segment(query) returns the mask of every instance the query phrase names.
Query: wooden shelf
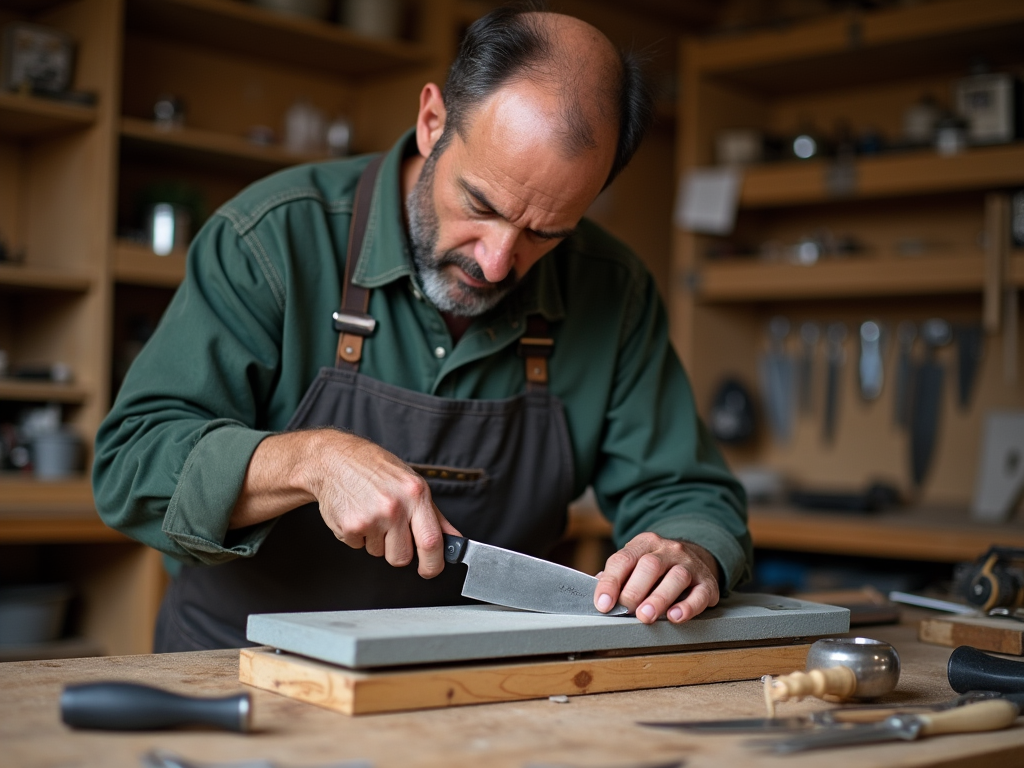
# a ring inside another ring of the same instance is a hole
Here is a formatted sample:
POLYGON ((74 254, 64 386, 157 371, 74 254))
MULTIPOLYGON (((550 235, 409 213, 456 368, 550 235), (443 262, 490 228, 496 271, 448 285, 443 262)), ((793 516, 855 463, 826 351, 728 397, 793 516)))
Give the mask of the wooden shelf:
POLYGON ((278 146, 262 146, 253 144, 242 137, 188 127, 169 130, 161 128, 151 121, 126 116, 121 118, 121 137, 126 149, 132 152, 200 165, 205 168, 261 176, 297 164, 329 159, 326 155, 318 154, 295 155, 278 146))
POLYGON ((994 69, 1017 60, 1024 33, 1024 6, 1017 0, 944 0, 907 7, 862 13, 835 14, 823 19, 746 34, 711 38, 699 42, 691 55, 698 68, 715 79, 762 94, 783 95, 892 81, 894 72, 904 79, 938 71, 957 72, 981 53, 994 69))
POLYGON ((831 554, 947 562, 972 561, 994 544, 1011 547, 1024 547, 1024 529, 1019 525, 995 525, 972 522, 964 510, 934 510, 922 509, 863 516, 842 513, 801 511, 782 507, 755 507, 750 509, 750 528, 755 547, 831 554))
POLYGON ((49 402, 54 402, 72 404, 80 404, 86 401, 90 395, 90 391, 81 386, 48 382, 30 381, 0 378, 0 401, 49 402))
POLYGON ((810 266, 752 261, 707 262, 696 272, 697 298, 703 302, 729 302, 886 296, 933 295, 976 292, 982 289, 984 282, 984 260, 980 253, 977 257, 957 256, 880 259, 854 257, 844 260, 826 260, 810 266))
POLYGON ((852 194, 841 196, 830 195, 826 181, 829 165, 827 161, 790 162, 750 167, 744 174, 739 203, 741 208, 761 208, 863 199, 987 189, 1024 183, 1024 142, 1011 145, 970 149, 958 155, 944 157, 931 150, 927 150, 867 158, 856 161, 856 186, 852 194))
POLYGON ((0 543, 64 543, 87 542, 126 542, 126 537, 103 524, 95 510, 90 483, 87 477, 61 481, 40 481, 16 476, 12 477, 0 477, 0 543))
POLYGON ((1007 282, 1013 286, 1024 288, 1024 248, 1011 253, 1009 260, 1007 271, 1007 282))
POLYGON ((0 263, 0 291, 19 290, 43 290, 73 292, 85 292, 89 290, 92 284, 92 279, 88 275, 62 272, 52 269, 39 268, 22 265, 0 263))
POLYGON ((187 251, 176 251, 166 256, 157 256, 149 247, 128 241, 118 241, 115 247, 112 266, 114 279, 121 283, 173 288, 178 286, 184 278, 187 251))
POLYGON ((96 108, 76 105, 36 97, 0 92, 0 137, 10 137, 22 139, 34 139, 48 137, 89 127, 95 122, 97 113, 96 108))
POLYGON ((284 15, 233 0, 127 0, 126 16, 129 28, 178 39, 185 42, 257 57, 263 60, 303 66, 333 73, 351 75, 376 75, 429 63, 430 55, 422 46, 402 41, 366 38, 336 24, 284 15))

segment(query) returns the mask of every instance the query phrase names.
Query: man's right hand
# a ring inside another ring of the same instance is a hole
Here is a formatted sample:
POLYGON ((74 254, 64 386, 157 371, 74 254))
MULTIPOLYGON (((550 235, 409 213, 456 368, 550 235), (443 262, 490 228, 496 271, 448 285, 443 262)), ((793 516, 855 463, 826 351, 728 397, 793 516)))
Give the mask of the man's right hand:
POLYGON ((419 575, 432 579, 444 569, 442 533, 462 535, 448 522, 433 503, 427 482, 397 457, 372 442, 339 430, 326 428, 274 435, 261 442, 252 456, 231 520, 232 529, 268 520, 311 501, 318 501, 324 521, 338 539, 353 548, 365 548, 370 555, 384 558, 395 567, 407 566, 417 553, 419 575))

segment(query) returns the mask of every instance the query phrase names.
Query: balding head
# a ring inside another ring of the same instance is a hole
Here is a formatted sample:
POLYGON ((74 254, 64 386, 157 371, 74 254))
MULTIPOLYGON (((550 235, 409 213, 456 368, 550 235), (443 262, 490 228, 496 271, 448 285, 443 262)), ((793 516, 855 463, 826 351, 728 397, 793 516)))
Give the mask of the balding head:
POLYGON ((631 159, 649 123, 652 111, 650 95, 638 66, 631 56, 620 54, 600 31, 582 20, 559 14, 501 8, 477 21, 469 29, 451 69, 443 92, 447 116, 446 135, 436 149, 444 151, 454 131, 463 137, 476 109, 501 88, 526 82, 546 97, 551 109, 552 131, 566 157, 574 157, 588 151, 603 150, 610 157, 608 184, 631 159))

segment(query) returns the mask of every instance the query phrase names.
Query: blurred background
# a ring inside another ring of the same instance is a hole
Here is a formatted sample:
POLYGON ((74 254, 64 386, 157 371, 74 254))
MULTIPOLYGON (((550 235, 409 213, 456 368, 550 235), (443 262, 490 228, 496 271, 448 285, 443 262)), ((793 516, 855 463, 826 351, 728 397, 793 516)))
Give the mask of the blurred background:
MULTIPOLYGON (((965 602, 972 576, 987 563, 1001 575, 1004 602, 1023 597, 1021 491, 1024 486, 1024 393, 1019 295, 1024 283, 1024 4, 1011 0, 864 2, 817 0, 563 0, 548 7, 591 21, 620 46, 642 53, 657 97, 655 125, 629 168, 595 201, 588 215, 633 247, 656 277, 703 418, 749 492, 757 563, 753 588, 764 591, 852 591, 857 601, 878 602, 891 590, 926 592, 965 602)), ((183 275, 189 239, 214 209, 251 182, 289 165, 387 149, 415 120, 418 91, 426 81, 442 82, 466 27, 498 3, 442 0, 0 0, 0 660, 148 652, 165 577, 159 555, 105 527, 95 513, 88 479, 92 439, 131 361, 154 329, 183 275)), ((566 541, 552 556, 594 573, 610 550, 607 525, 590 497, 575 502, 566 541)))

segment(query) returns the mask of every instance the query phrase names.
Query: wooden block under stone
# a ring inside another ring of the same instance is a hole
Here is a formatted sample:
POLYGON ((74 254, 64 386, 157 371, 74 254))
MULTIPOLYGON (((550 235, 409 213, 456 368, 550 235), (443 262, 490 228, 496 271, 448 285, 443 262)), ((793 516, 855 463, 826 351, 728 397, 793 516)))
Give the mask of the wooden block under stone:
POLYGON ((809 644, 799 644, 629 656, 409 668, 386 671, 357 671, 296 655, 251 647, 240 651, 239 678, 241 682, 349 715, 356 715, 543 698, 554 695, 574 695, 755 679, 767 674, 782 675, 804 668, 809 644))
POLYGON ((919 638, 922 642, 951 647, 969 645, 982 650, 1005 654, 1024 655, 1024 623, 1005 618, 985 617, 950 616, 946 617, 922 620, 919 626, 919 638))

